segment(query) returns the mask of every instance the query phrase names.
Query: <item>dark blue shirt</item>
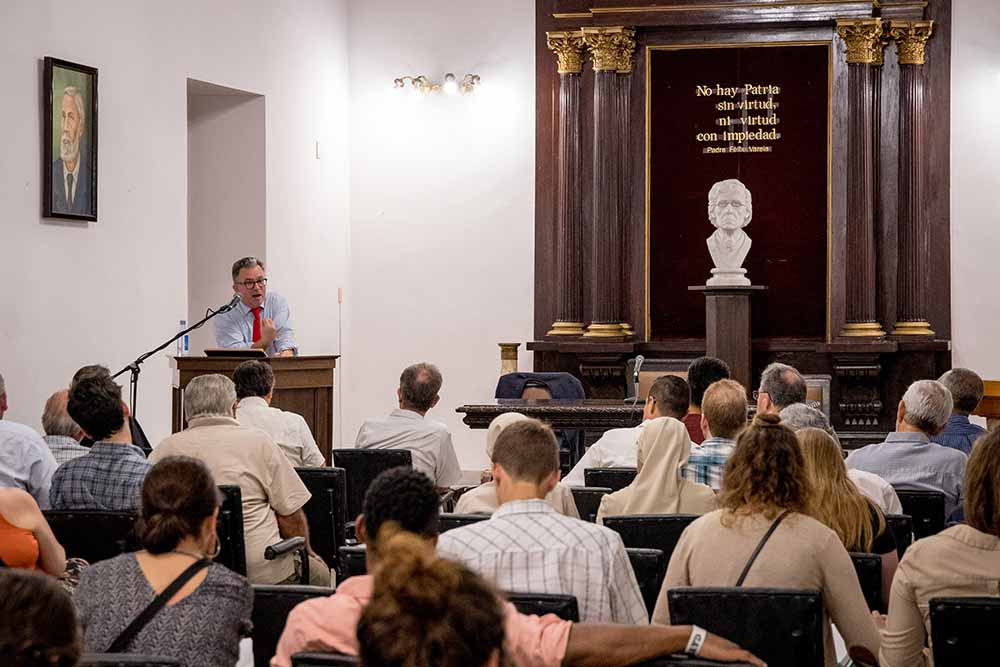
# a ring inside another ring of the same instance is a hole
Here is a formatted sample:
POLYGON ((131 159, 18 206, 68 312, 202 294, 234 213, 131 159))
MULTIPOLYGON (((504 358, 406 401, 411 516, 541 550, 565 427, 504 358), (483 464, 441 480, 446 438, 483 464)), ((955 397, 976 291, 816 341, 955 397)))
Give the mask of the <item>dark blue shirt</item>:
POLYGON ((934 442, 947 447, 959 450, 967 455, 971 454, 972 445, 981 436, 988 432, 976 424, 971 423, 968 416, 957 414, 952 414, 949 419, 946 428, 934 438, 934 442))

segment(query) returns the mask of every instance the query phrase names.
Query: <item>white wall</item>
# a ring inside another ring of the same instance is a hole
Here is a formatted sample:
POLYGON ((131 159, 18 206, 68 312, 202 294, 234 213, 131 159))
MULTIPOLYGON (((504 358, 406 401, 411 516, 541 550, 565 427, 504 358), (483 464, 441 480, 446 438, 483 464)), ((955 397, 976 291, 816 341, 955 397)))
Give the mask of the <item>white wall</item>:
MULTIPOLYGON (((0 278, 4 287, 0 302, 0 370, 6 378, 11 408, 6 418, 38 426, 43 401, 84 363, 104 363, 116 370, 173 333, 187 311, 186 222, 187 194, 187 78, 192 78, 266 95, 268 256, 274 289, 294 296, 300 347, 304 353, 336 351, 337 314, 328 294, 346 279, 347 181, 347 0, 297 0, 293 3, 268 0, 123 0, 70 4, 48 0, 8 0, 0 4, 0 126, 7 128, 0 156, 0 278), (100 215, 98 223, 63 223, 41 219, 40 60, 47 55, 100 68, 100 215), (322 160, 315 159, 315 141, 320 141, 322 160)), ((143 366, 138 414, 153 443, 169 433, 170 374, 165 356, 156 356, 143 366)), ((230 295, 229 269, 234 256, 218 256, 220 304, 230 295)))
POLYGON ((953 319, 954 365, 971 367, 988 379, 1000 379, 1000 358, 995 345, 996 332, 1000 330, 1000 302, 995 297, 1000 278, 998 263, 1000 256, 1000 214, 997 199, 1000 188, 1000 123, 997 116, 1000 100, 1000 4, 994 0, 954 0, 953 8, 952 60, 951 191, 952 315, 953 319))
MULTIPOLYGON (((384 414, 395 406, 395 390, 401 370, 411 362, 428 361, 438 364, 445 378, 439 406, 429 415, 450 425, 463 469, 485 466, 484 431, 470 431, 453 410, 462 403, 492 398, 499 371, 499 341, 528 341, 532 336, 534 156, 534 3, 529 0, 509 0, 505 2, 434 0, 414 4, 387 0, 366 0, 350 4, 351 136, 351 285, 346 294, 343 441, 350 447, 363 418, 384 414), (395 76, 424 74, 438 82, 446 72, 480 74, 483 87, 471 96, 415 99, 391 87, 395 76)), ((521 369, 531 370, 530 355, 522 350, 521 369)))

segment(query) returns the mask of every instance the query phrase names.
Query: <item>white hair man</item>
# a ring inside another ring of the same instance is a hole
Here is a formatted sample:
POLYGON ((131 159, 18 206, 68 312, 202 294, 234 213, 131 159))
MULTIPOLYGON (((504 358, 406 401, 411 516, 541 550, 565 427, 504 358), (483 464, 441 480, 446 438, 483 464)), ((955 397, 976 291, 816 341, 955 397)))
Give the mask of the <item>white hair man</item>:
POLYGON ((68 406, 69 392, 66 388, 52 394, 45 404, 41 420, 45 435, 43 439, 49 447, 58 464, 62 464, 66 462, 85 455, 89 452, 88 448, 79 444, 84 436, 84 432, 68 413, 68 406))
MULTIPOLYGON (((857 469, 847 469, 847 476, 853 482, 860 492, 879 506, 885 514, 903 514, 902 507, 893 486, 877 475, 869 472, 857 469)), ((779 414, 783 424, 796 432, 805 428, 816 428, 826 431, 839 442, 839 438, 826 415, 821 410, 804 403, 796 403, 782 409, 779 414)))
POLYGON ((89 155, 83 140, 86 133, 86 105, 82 92, 76 87, 70 86, 63 89, 60 103, 59 156, 52 164, 52 212, 76 214, 90 214, 92 210, 92 194, 89 155))
POLYGON ((38 433, 29 427, 3 418, 8 408, 8 400, 4 378, 0 374, 0 487, 18 488, 26 491, 32 495, 41 509, 49 509, 49 496, 52 478, 57 466, 55 459, 38 433))
MULTIPOLYGON (((193 378, 184 391, 184 408, 189 428, 166 438, 156 447, 150 457, 153 464, 168 456, 189 456, 202 460, 211 471, 218 485, 239 485, 242 495, 248 579, 255 584, 298 584, 300 568, 295 553, 273 560, 264 560, 265 548, 287 538, 301 536, 308 540, 308 526, 303 509, 311 495, 285 456, 269 435, 260 429, 241 426, 234 416, 237 397, 234 382, 223 375, 210 374, 193 378)), ((330 571, 321 558, 309 551, 310 584, 326 586, 330 585, 330 571)))
POLYGON ((961 506, 963 483, 967 457, 964 453, 934 443, 930 440, 944 429, 952 412, 953 400, 951 393, 942 383, 934 380, 919 380, 909 386, 898 406, 895 432, 889 434, 885 442, 866 446, 851 453, 846 460, 849 468, 863 470, 878 475, 898 489, 942 491, 945 495, 946 517, 961 506))

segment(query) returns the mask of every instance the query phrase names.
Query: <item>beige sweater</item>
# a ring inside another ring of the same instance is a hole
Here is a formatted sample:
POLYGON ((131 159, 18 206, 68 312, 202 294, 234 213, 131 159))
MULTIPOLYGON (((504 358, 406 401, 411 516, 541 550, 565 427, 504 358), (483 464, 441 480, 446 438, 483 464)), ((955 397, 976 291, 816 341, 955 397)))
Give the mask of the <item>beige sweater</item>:
MULTIPOLYGON (((848 647, 863 646, 878 656, 879 636, 866 604, 851 559, 835 532, 812 518, 796 513, 786 517, 773 534, 748 573, 743 586, 817 590, 821 592, 827 618, 836 624, 848 647)), ((652 619, 653 623, 670 624, 666 590, 679 587, 734 586, 749 557, 772 522, 760 515, 738 519, 728 527, 720 522, 726 510, 716 510, 697 519, 684 531, 672 556, 652 619)), ((837 661, 830 626, 827 622, 824 632, 825 663, 829 667, 835 667, 837 661)))

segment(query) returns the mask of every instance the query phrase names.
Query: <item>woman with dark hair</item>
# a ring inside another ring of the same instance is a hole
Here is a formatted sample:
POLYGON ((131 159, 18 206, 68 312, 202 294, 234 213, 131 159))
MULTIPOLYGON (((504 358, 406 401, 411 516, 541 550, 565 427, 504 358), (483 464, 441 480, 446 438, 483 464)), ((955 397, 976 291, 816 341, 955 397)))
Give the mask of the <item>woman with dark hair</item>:
POLYGON ((80 652, 79 633, 71 599, 55 579, 42 574, 10 569, 0 569, 0 663, 6 667, 73 667, 77 662, 80 652))
POLYGON ((890 667, 923 667, 925 663, 923 655, 925 642, 930 635, 929 600, 936 597, 997 596, 1000 577, 1000 430, 994 429, 978 440, 972 449, 964 479, 964 512, 967 523, 953 526, 935 535, 919 540, 907 550, 896 571, 892 586, 879 664, 890 667))
MULTIPOLYGON (((836 533, 809 515, 812 492, 801 450, 793 432, 781 424, 778 415, 758 415, 751 426, 740 434, 735 448, 726 465, 720 509, 698 518, 684 531, 672 555, 652 620, 656 624, 670 623, 666 591, 681 587, 734 587, 757 546, 765 542, 742 584, 747 587, 766 587, 816 590, 821 593, 826 615, 836 625, 853 655, 874 659, 879 647, 879 637, 863 595, 850 557, 836 533), (763 538, 773 528, 769 538, 763 538)), ((837 661, 829 622, 824 629, 824 649, 826 666, 833 667, 837 661)))
POLYGON ((154 466, 146 476, 142 491, 142 509, 136 529, 144 550, 97 563, 85 570, 74 597, 83 629, 87 652, 126 652, 176 657, 186 666, 231 667, 237 662, 239 639, 249 633, 253 597, 251 587, 243 577, 210 560, 219 552, 215 526, 221 497, 211 474, 202 462, 188 457, 167 457, 154 466), (157 598, 165 604, 141 627, 129 627, 157 598))
POLYGON ((399 531, 398 526, 389 524, 380 531, 379 544, 380 561, 374 572, 374 586, 372 598, 362 613, 357 630, 361 663, 368 667, 498 667, 504 636, 504 611, 497 591, 464 565, 438 558, 431 545, 416 535, 399 531))

